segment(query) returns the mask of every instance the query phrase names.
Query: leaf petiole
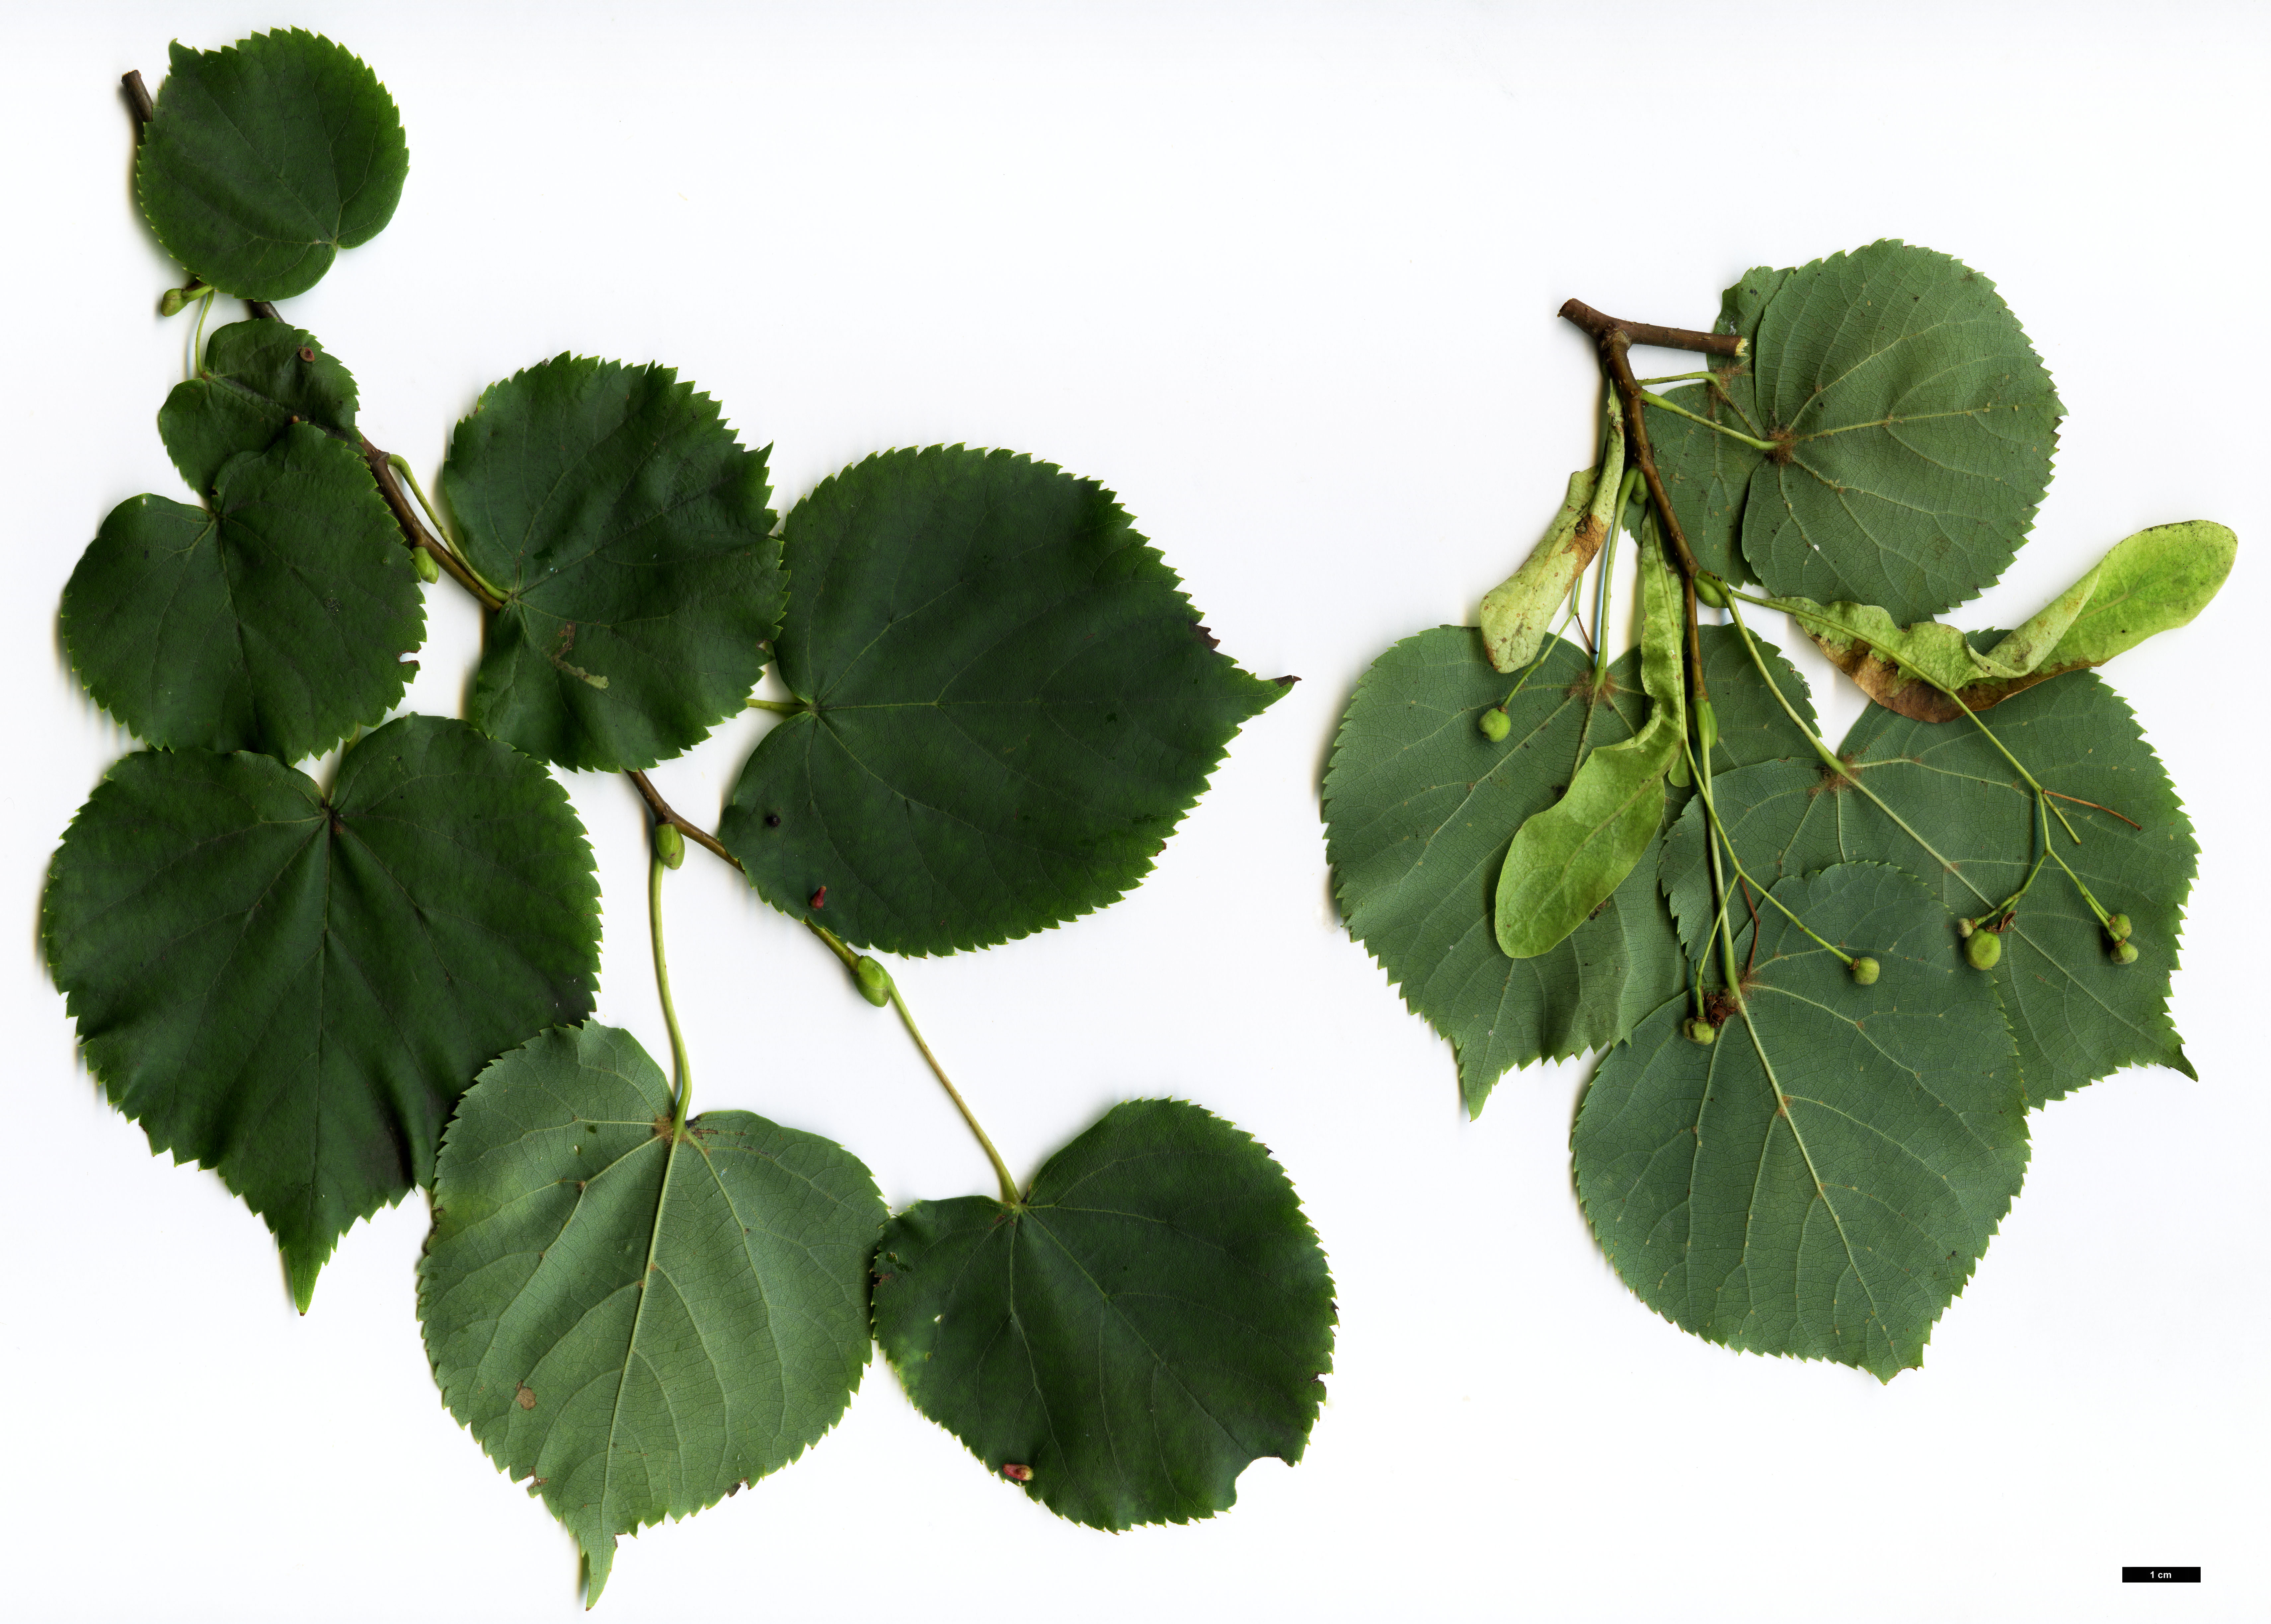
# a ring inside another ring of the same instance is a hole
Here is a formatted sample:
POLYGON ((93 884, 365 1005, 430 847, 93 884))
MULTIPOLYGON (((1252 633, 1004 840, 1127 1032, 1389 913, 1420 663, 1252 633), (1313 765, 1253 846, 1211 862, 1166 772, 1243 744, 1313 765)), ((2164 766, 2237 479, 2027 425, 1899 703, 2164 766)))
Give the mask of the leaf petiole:
POLYGON ((685 1127, 690 1094, 690 1065, 672 996, 666 957, 661 910, 661 890, 665 865, 658 846, 651 851, 649 896, 652 944, 659 1002, 672 1050, 675 1098, 674 1111, 674 1142, 685 1127))
MULTIPOLYGON (((1774 895, 1773 891, 1746 873, 1734 852, 1732 843, 1719 819, 1709 779, 1699 768, 1696 779, 1712 832, 1715 874, 1718 846, 1724 845, 1728 863, 1739 881, 1744 883, 1785 915, 1798 930, 1850 966, 1855 959, 1813 931, 1797 913, 1774 895)), ((1720 921, 1724 922, 1725 910, 1723 903, 1720 921)), ((1754 923, 1753 949, 1755 952, 1756 931, 1754 923)), ((1691 750, 1691 762, 1696 760, 1691 750)))
POLYGON ((787 715, 801 714, 810 708, 801 701, 774 701, 751 697, 746 702, 746 708, 787 715))
POLYGON ((1644 390, 1635 389, 1636 398, 1648 406, 1666 411, 1700 424, 1753 449, 1764 452, 1771 452, 1778 449, 1776 442, 1759 439, 1686 409, 1664 398, 1648 393, 1644 390))

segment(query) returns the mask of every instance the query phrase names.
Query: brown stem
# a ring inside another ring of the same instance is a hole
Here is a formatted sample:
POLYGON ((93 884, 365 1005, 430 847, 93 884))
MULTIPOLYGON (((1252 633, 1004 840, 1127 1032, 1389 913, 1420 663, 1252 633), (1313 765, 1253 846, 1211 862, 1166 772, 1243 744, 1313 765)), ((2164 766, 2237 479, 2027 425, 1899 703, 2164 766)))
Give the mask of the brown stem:
MULTIPOLYGON (((1695 579, 1700 567, 1679 526, 1654 458, 1639 386, 1628 360, 1629 339, 1622 330, 1612 326, 1598 338, 1602 361, 1622 402, 1632 461, 1639 467, 1657 515, 1662 533, 1668 540, 1682 576, 1689 691, 1693 704, 1701 704, 1709 698, 1703 677, 1695 579)), ((1569 306, 1565 304, 1562 314, 1569 317, 1569 306)))
POLYGON ((627 770, 626 774, 646 801, 656 821, 679 829, 682 835, 706 848, 738 870, 742 870, 743 865, 712 835, 676 813, 663 799, 642 770, 627 770))
MULTIPOLYGON (((744 865, 712 835, 676 813, 663 799, 642 770, 626 770, 625 775, 639 791, 658 823, 667 823, 746 875, 744 865)), ((815 920, 808 919, 800 921, 856 975, 859 954, 839 937, 815 920)), ((899 1011, 915 1041, 972 1127, 992 1155, 992 1148, 931 1054, 901 1002, 899 1011)))
POLYGON ((121 85, 130 111, 136 121, 138 137, 154 115, 154 102, 138 69, 127 72, 122 77, 121 85))
POLYGON ((1612 318, 1572 297, 1560 308, 1559 315, 1604 343, 1612 333, 1622 333, 1628 343, 1697 352, 1739 359, 1747 354, 1747 341, 1739 335, 1711 333, 1612 318))
POLYGON ((487 609, 494 611, 503 607, 503 601, 482 585, 454 552, 428 531, 402 489, 391 464, 390 454, 361 438, 358 446, 369 471, 411 548, 426 552, 438 566, 487 609))

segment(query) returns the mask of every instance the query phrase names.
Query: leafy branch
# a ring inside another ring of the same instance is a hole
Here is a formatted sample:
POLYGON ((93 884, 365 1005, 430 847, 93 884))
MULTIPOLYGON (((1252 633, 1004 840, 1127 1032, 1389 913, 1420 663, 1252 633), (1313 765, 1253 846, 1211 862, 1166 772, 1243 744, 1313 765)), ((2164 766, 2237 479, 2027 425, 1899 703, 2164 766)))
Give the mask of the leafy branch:
POLYGON ((1932 619, 1991 582, 2013 555, 2046 485, 2060 405, 2023 333, 1987 279, 1945 255, 1883 242, 1793 270, 1755 269, 1726 292, 1711 333, 1618 319, 1572 299, 1560 311, 1597 350, 1608 402, 1599 461, 1575 475, 1546 538, 1481 605, 1478 628, 1426 631, 1386 652, 1357 688, 1326 776, 1326 813, 1342 914, 1418 1009, 1452 1039, 1471 1112, 1510 1064, 1598 1053, 1572 1144, 1579 1193, 1597 1239, 1633 1290, 1675 1323, 1730 1346, 1856 1364, 1885 1379, 1912 1365, 2020 1188, 2030 1110, 2140 1060, 2189 1069, 2165 1007, 2196 848, 2172 787, 2126 710, 2089 668, 2198 615, 2229 575, 2232 533, 2204 520, 2163 525, 2125 540, 2018 630, 1972 636, 1932 619), (1743 605, 1783 611, 1875 702, 1835 749, 1818 733, 1805 682, 1744 621, 1743 605), (1611 521, 1641 536, 1636 649, 1604 669, 1613 554, 1586 532, 1611 521), (1590 659, 1544 630, 1551 606, 1578 597, 1595 570, 1590 659), (1628 356, 1636 343, 1702 353, 1704 370, 1641 384, 1628 356), (1477 918, 1477 881, 1495 875, 1494 904, 1477 918))
POLYGON ((210 1166, 269 1223, 303 1314, 323 1263, 355 1220, 421 1187, 434 1192, 418 1311, 443 1399, 498 1464, 539 1493, 577 1538, 596 1602, 622 1534, 701 1509, 802 1454, 836 1422, 879 1340, 913 1397, 998 1476, 1062 1516, 1110 1528, 1214 1515, 1257 1455, 1300 1457, 1329 1367, 1335 1314, 1324 1258, 1284 1173, 1255 1141, 1193 1104, 1128 1101, 1058 1151, 1023 1195, 874 950, 973 950, 1070 921, 1139 884, 1239 729, 1284 693, 1221 654, 1172 571, 1106 488, 1026 457, 955 447, 882 453, 843 471, 777 517, 763 452, 742 448, 715 403, 665 368, 559 356, 493 384, 453 434, 435 494, 362 432, 354 375, 277 309, 389 223, 408 169, 398 111, 371 69, 332 41, 295 29, 207 52, 176 45, 160 97, 128 73, 142 212, 190 278, 160 309, 198 311, 188 376, 159 413, 160 435, 197 503, 145 495, 119 505, 73 572, 61 615, 67 653, 88 690, 148 746, 117 763, 68 831, 49 871, 41 939, 93 1073, 158 1148, 210 1166), (890 1007, 994 1166, 1001 1197, 920 1203, 894 1220, 851 1151, 737 1109, 690 1114, 692 1068, 668 976, 662 890, 690 841, 726 862, 837 957, 868 1003, 890 1007), (649 935, 673 1075, 595 1013, 599 898, 593 856, 554 766, 622 772, 650 811, 649 935), (424 636, 424 588, 446 576, 482 607, 485 637, 464 720, 392 714, 424 636), (647 773, 750 705, 786 712, 745 763, 715 833, 669 807, 647 773), (291 766, 346 742, 328 789, 291 766), (797 697, 787 706, 750 697, 769 664, 797 697), (225 295, 252 315, 206 335, 205 318, 225 295))

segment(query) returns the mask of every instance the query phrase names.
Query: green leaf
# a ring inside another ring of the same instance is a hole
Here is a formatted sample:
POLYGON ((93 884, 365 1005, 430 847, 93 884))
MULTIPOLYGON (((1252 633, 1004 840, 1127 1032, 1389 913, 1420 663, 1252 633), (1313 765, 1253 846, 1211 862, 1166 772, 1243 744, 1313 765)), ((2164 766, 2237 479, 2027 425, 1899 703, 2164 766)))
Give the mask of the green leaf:
POLYGON ((990 1471, 1002 1473, 1060 1516, 1103 1529, 1208 1517, 1234 1503, 1237 1475, 1257 1456, 1299 1460, 1329 1372, 1336 1316, 1328 1265, 1284 1173, 1262 1147, 1235 1128, 1188 1103, 1154 1099, 1121 1104, 1049 1160, 1018 1207, 980 1196, 919 1203, 891 1221, 876 1257, 875 1335, 916 1406, 960 1438, 990 1471))
MULTIPOLYGON (((1992 974, 2015 1039, 2029 1104, 2038 1106, 2132 1063, 2159 1063, 2193 1075, 2166 1010, 2184 910, 2197 860, 2197 843, 2171 784, 2126 705, 2094 674, 2077 673, 2017 695, 1995 710, 1991 726, 2041 784, 2074 800, 2055 802, 2083 838, 2076 846, 2051 818, 2052 848, 2109 912, 2129 914, 2141 958, 2127 966, 2111 962, 2097 919, 2058 864, 2048 864, 2024 897, 1992 974)), ((1764 763, 1717 778, 1714 794, 1743 864, 1761 884, 1852 859, 1895 864, 1925 879, 1955 915, 1982 917, 2018 890, 2040 850, 2033 796, 1993 745, 1970 724, 1925 725, 1872 706, 1839 747, 1855 776, 1841 782, 1811 760, 1764 763)), ((1684 939, 1693 942, 1708 922, 1708 883, 1701 878, 1701 808, 1691 807, 1664 844, 1659 869, 1684 939)))
MULTIPOLYGON (((1685 966, 1644 859, 1595 918, 1545 954, 1516 961, 1499 951, 1493 923, 1494 890, 1515 829, 1554 800, 1588 749, 1628 739, 1642 722, 1636 655, 1616 661, 1599 702, 1590 703, 1590 659, 1556 637, 1536 672, 1507 703, 1510 736, 1493 745, 1476 729, 1476 716, 1507 698, 1508 681, 1492 667, 1475 629, 1444 627, 1396 644, 1363 676, 1341 725, 1324 786, 1324 806, 1337 897, 1344 921, 1399 987, 1405 1002, 1453 1044, 1467 1110, 1478 1113, 1499 1076, 1510 1067, 1608 1047, 1685 983, 1685 966)), ((1720 629, 1706 629, 1707 659, 1719 653, 1720 629)))
POLYGON ((304 292, 324 276, 339 249, 356 247, 383 230, 395 210, 409 163, 396 106, 371 70, 347 50, 318 35, 296 29, 251 36, 233 47, 207 53, 173 44, 170 70, 145 134, 137 169, 140 206, 168 250, 195 275, 225 293, 248 300, 276 301, 304 292))
POLYGON ((371 734, 346 753, 331 793, 263 755, 145 751, 118 762, 73 821, 51 868, 42 913, 45 956, 78 1028, 82 1054, 115 1106, 143 1126, 154 1149, 211 1167, 264 1219, 279 1240, 303 1312, 319 1268, 345 1229, 426 1180, 447 1111, 487 1062, 539 1030, 588 1014, 595 982, 599 920, 591 853, 564 793, 540 767, 452 720, 406 716, 371 734))
POLYGON ((1525 819, 1511 842, 1494 896, 1494 933, 1501 950, 1516 960, 1537 957, 1562 942, 1608 900, 1648 853, 1664 813, 1664 776, 1679 756, 1686 727, 1681 665, 1684 627, 1679 589, 1657 548, 1642 548, 1640 646, 1642 684, 1651 702, 1647 723, 1632 739, 1594 749, 1578 768, 1564 796, 1525 819))
POLYGON ((805 708, 766 734, 739 778, 718 831, 767 900, 793 916, 825 922, 846 941, 902 953, 942 953, 1019 937, 1106 905, 1140 881, 1242 724, 1283 694, 1218 653, 1171 570, 1104 487, 1019 456, 956 447, 887 451, 827 480, 788 515, 784 542, 793 588, 777 644, 781 677, 805 708))
POLYGON ((443 1146, 435 1178, 435 1226, 419 1271, 419 1311, 428 1355, 449 1409, 503 1471, 531 1485, 576 1538, 585 1558, 587 1605, 600 1599, 619 1536, 699 1510, 798 1457, 838 1420, 868 1360, 867 1263, 887 1211, 867 1168, 840 1145, 738 1110, 707 1113, 673 1133, 674 1095, 659 1069, 630 1034, 595 1024, 544 1033, 488 1066, 461 1103, 443 1146))
POLYGON ((309 333, 279 320, 249 320, 221 327, 209 339, 197 377, 175 387, 159 413, 159 428, 168 454, 190 487, 203 496, 212 494, 220 468, 238 453, 265 451, 293 421, 309 422, 354 445, 361 443, 355 426, 357 392, 354 376, 309 333))
MULTIPOLYGON (((1763 453, 1740 439, 1666 410, 1649 410, 1647 427, 1658 473, 1691 551, 1702 569, 1738 585, 1750 577, 1739 550, 1743 512, 1752 477, 1761 464, 1763 453)), ((1711 358, 1707 365, 1714 379, 1664 391, 1662 398, 1694 414, 1753 439, 1762 438, 1751 361, 1711 358)), ((1759 322, 1770 299, 1793 272, 1757 268, 1724 293, 1716 332, 1743 336, 1754 358, 1757 352, 1759 322)))
POLYGON ((744 451, 712 401, 661 366, 634 368, 563 354, 490 387, 454 434, 442 480, 466 560, 505 600, 490 618, 468 717, 489 734, 562 766, 608 771, 650 766, 700 741, 718 722, 739 712, 764 667, 763 647, 779 619, 783 584, 763 451, 744 451))
POLYGON ((1960 962, 1949 917, 1913 877, 1880 865, 1843 863, 1774 892, 1844 952, 1874 956, 1882 970, 1875 986, 1858 987, 1838 958, 1762 907, 1754 972, 1743 1007, 1708 1047, 1681 1035, 1686 1000, 1670 1001, 1605 1061, 1582 1103, 1572 1141, 1578 1189, 1595 1233, 1619 1274, 1650 1307, 1694 1335, 1741 1350, 1849 1363, 1886 1380, 1918 1363, 1932 1325, 1965 1283, 2020 1188, 2029 1152, 2024 1095, 1991 981, 1960 962))
POLYGON ((423 634, 423 595, 397 528, 360 455, 313 425, 289 426, 269 450, 234 456, 215 476, 211 511, 144 495, 113 510, 65 587, 60 624, 71 662, 93 697, 140 738, 160 746, 264 751, 289 763, 323 752, 357 726, 375 723, 400 700, 423 634))
POLYGON ((1763 458, 1751 473, 1743 510, 1742 548, 1751 570, 1776 595, 1878 604, 1902 624, 1926 619, 1976 594, 1999 576, 2025 535, 2049 478, 2061 407, 2046 371, 1992 283, 1951 257, 1888 240, 1791 272, 1772 293, 1759 320, 1754 362, 1756 417, 1783 449, 1763 458))
POLYGON ((1618 516, 1612 511, 1624 474, 1623 416, 1612 400, 1605 413, 1605 447, 1598 467, 1571 474, 1564 502, 1548 532, 1521 566, 1481 600, 1479 620, 1486 652, 1498 672, 1509 674, 1523 670, 1535 658, 1576 581, 1608 538, 1618 516))
POLYGON ((1879 704, 1919 721, 1940 722, 1991 708, 2016 692, 2059 674, 2099 665, 2159 632, 2188 624, 2220 590, 2236 557, 2237 536, 2220 524, 2195 521, 2153 527, 2126 539, 2051 604, 1992 646, 1980 652, 1959 629, 1931 622, 1899 628, 1886 612, 1873 606, 1795 600, 1782 603, 1835 664, 1846 672, 1879 704))

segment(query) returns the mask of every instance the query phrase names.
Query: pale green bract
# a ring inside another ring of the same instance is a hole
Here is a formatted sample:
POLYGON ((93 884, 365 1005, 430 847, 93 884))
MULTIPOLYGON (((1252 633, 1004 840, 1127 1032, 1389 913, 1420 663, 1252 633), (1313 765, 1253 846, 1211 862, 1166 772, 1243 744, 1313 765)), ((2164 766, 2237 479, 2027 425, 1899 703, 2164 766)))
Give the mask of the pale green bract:
POLYGON ((1880 607, 1847 602, 1823 605, 1804 599, 1776 600, 1824 652, 1880 704, 1918 720, 1937 722, 1991 707, 2016 692, 2061 674, 2099 665, 2159 632, 2186 625, 2207 606, 2227 578, 2236 555, 2237 537, 2221 524, 2195 521, 2156 526, 2130 536, 2039 614, 1983 652, 1958 628, 1931 622, 1899 628, 1880 607))
POLYGON ((1622 417, 1612 400, 1606 413, 1602 458, 1597 467, 1572 473, 1563 503, 1547 533, 1522 565, 1481 600, 1479 621, 1485 650, 1495 668, 1503 674, 1521 671, 1534 659, 1548 634, 1554 615, 1569 596, 1575 581, 1602 548, 1618 518, 1614 510, 1622 480, 1625 451, 1622 417))
POLYGON ((1631 740, 1596 749, 1583 761, 1561 800, 1528 819, 1515 834, 1500 874, 1493 913, 1500 950, 1511 958, 1531 958, 1556 946, 1607 900, 1642 857, 1663 817, 1664 778, 1681 751, 1686 726, 1680 666, 1683 629, 1677 586, 1657 547, 1642 548, 1642 675, 1651 704, 1647 723, 1631 740))

